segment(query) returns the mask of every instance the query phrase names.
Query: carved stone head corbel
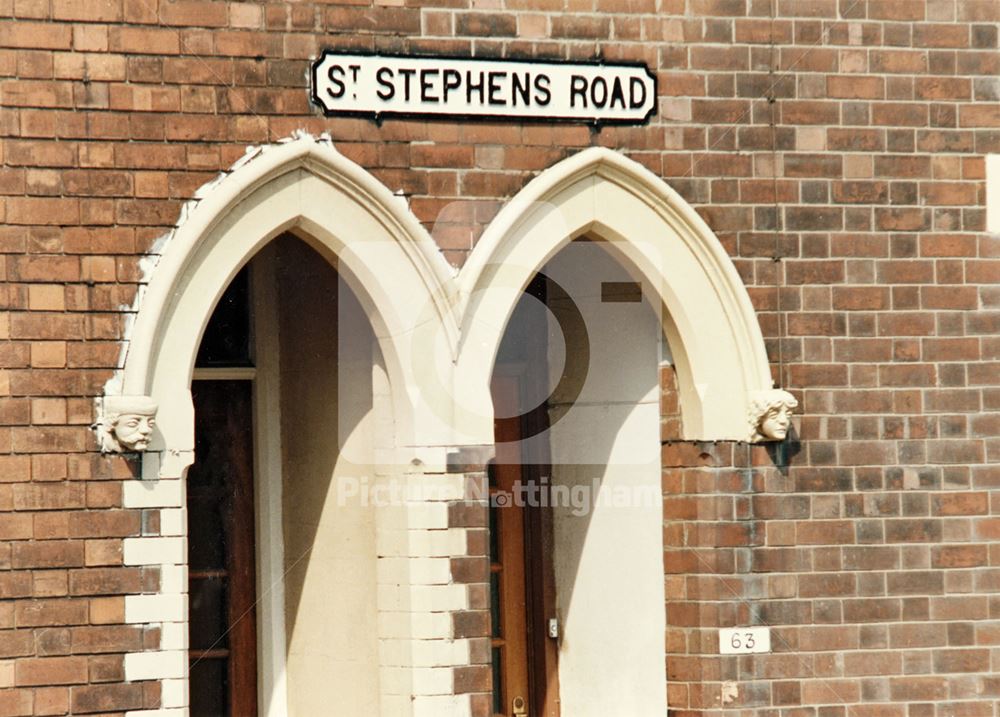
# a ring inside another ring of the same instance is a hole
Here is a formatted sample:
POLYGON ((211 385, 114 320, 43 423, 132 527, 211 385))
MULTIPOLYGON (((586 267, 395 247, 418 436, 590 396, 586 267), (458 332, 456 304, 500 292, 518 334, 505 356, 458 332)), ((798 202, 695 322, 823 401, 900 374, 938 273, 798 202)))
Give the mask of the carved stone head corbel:
POLYGON ((791 425, 791 417, 793 409, 799 405, 793 394, 780 389, 771 389, 753 393, 750 397, 748 415, 750 431, 749 441, 753 443, 772 441, 781 441, 785 439, 791 425))
POLYGON ((102 401, 99 419, 94 425, 102 453, 142 452, 148 448, 155 423, 157 403, 147 396, 107 396, 102 401))

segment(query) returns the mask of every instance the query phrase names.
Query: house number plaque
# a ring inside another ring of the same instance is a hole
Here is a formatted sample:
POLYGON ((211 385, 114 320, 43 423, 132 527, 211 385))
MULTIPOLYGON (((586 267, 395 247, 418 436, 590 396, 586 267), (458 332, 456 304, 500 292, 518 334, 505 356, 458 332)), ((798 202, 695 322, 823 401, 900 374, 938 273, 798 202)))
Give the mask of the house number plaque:
POLYGON ((769 653, 771 649, 770 628, 757 627, 724 628, 719 630, 719 638, 720 654, 738 654, 769 653))

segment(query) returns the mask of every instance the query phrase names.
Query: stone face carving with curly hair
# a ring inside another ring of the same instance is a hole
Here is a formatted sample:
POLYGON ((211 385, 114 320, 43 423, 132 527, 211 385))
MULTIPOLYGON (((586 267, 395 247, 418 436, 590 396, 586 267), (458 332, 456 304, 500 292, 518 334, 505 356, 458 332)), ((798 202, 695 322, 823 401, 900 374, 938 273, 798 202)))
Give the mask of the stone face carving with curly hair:
POLYGON ((794 396, 788 392, 780 389, 765 390, 751 394, 748 415, 750 431, 749 441, 753 443, 769 441, 781 441, 785 439, 791 424, 791 418, 792 410, 799 404, 794 396))
POLYGON ((151 398, 144 396, 110 396, 103 399, 101 414, 99 420, 94 425, 102 453, 142 452, 148 448, 155 423, 155 417, 158 406, 151 398))

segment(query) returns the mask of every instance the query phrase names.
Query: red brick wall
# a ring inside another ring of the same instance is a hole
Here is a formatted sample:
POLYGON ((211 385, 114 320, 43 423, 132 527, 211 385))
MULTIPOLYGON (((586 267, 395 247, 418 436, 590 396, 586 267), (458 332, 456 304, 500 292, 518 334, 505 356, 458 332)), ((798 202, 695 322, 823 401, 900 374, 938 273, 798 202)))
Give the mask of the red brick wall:
POLYGON ((157 577, 121 567, 121 537, 157 531, 157 515, 117 510, 129 464, 98 458, 91 435, 92 403, 116 363, 141 256, 173 222, 192 192, 242 155, 246 145, 278 140, 298 128, 330 133, 338 148, 394 190, 402 189, 452 261, 459 264, 497 208, 537 172, 590 143, 618 148, 663 177, 697 207, 729 251, 752 294, 779 382, 802 401, 797 451, 780 470, 761 447, 667 445, 665 463, 670 701, 679 712, 720 707, 723 681, 739 681, 739 697, 723 706, 798 717, 991 715, 1000 696, 996 649, 1000 608, 1000 417, 1000 240, 984 235, 983 154, 1000 151, 1000 2, 985 0, 514 0, 366 3, 271 3, 174 0, 0 0, 0 220, 0 530, 0 663, 0 714, 118 711, 156 704, 158 686, 121 684, 121 653, 158 640, 122 623, 122 595, 155 588, 157 577), (644 60, 658 71, 662 96, 658 117, 646 127, 591 130, 584 126, 324 119, 309 107, 305 79, 310 58, 325 46, 403 52, 644 60), (749 620, 775 624, 775 655, 750 658, 714 658, 713 628, 749 620))

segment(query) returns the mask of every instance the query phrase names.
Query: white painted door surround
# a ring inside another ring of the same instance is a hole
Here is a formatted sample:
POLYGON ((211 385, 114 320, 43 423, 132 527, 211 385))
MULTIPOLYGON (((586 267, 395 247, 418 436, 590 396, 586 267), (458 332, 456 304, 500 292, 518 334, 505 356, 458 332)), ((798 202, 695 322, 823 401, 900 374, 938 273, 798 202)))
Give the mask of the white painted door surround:
MULTIPOLYGON (((448 456, 463 449, 490 447, 493 442, 493 409, 489 388, 494 359, 509 317, 529 280, 570 241, 585 236, 610 242, 662 305, 663 329, 676 363, 685 439, 746 440, 749 396, 772 385, 760 330, 748 296, 728 256, 704 221, 664 181, 620 154, 604 148, 588 148, 545 171, 515 196, 493 220, 459 273, 450 266, 406 203, 363 169, 338 153, 330 141, 303 135, 283 143, 251 150, 234 168, 200 190, 150 262, 119 371, 106 388, 106 395, 146 395, 159 403, 157 429, 143 462, 143 479, 125 485, 125 504, 164 509, 163 536, 126 540, 126 562, 162 567, 161 594, 126 597, 126 620, 163 625, 161 650, 127 655, 126 679, 164 679, 163 715, 186 713, 186 599, 183 474, 193 459, 194 427, 190 385, 197 347, 216 302, 237 271, 278 234, 292 231, 333 262, 358 298, 372 326, 384 364, 390 419, 374 450, 379 475, 436 482, 462 499, 464 477, 448 472, 448 456)), ((412 500, 392 540, 379 540, 379 560, 392 558, 394 574, 378 594, 382 715, 467 714, 469 696, 449 694, 454 668, 469 663, 469 641, 452 637, 450 621, 438 617, 469 607, 464 585, 441 584, 425 571, 427 558, 465 555, 464 529, 448 526, 447 510, 429 511, 426 501, 412 500)), ((376 532, 389 529, 376 518, 376 532)))

